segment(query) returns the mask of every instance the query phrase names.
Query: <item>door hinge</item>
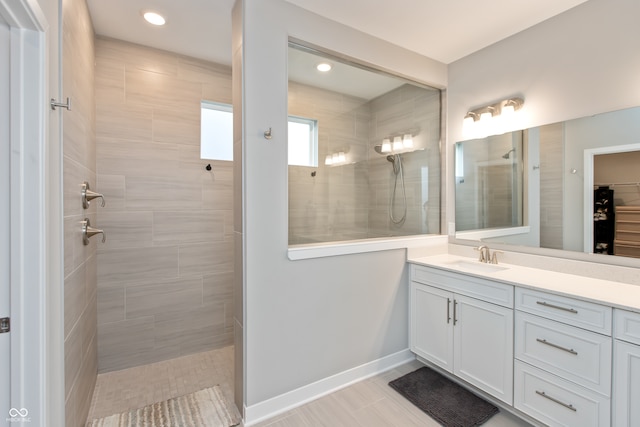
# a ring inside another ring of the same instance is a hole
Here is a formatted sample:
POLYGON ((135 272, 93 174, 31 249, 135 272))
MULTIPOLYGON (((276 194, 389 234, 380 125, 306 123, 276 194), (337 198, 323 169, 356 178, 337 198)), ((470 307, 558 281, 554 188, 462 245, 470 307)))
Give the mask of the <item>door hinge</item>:
POLYGON ((3 333, 10 332, 10 318, 8 317, 4 317, 6 318, 0 318, 0 333, 3 333))

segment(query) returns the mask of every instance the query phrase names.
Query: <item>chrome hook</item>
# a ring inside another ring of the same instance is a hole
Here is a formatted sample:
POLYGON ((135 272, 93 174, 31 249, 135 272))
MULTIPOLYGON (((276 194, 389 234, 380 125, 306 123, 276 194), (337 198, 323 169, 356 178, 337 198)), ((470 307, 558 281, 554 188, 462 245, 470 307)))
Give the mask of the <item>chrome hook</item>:
POLYGON ((90 241, 89 239, 93 236, 97 234, 102 234, 102 243, 105 243, 106 239, 106 236, 103 230, 91 227, 89 218, 85 218, 82 222, 81 220, 82 227, 83 245, 89 245, 90 241))
POLYGON ((272 139, 272 129, 271 127, 266 131, 264 133, 264 138, 268 140, 272 139))
POLYGON ((81 187, 81 193, 83 208, 86 209, 90 207, 90 201, 97 198, 101 198, 101 206, 104 207, 105 203, 104 197, 102 194, 91 191, 89 184, 86 180, 81 187))

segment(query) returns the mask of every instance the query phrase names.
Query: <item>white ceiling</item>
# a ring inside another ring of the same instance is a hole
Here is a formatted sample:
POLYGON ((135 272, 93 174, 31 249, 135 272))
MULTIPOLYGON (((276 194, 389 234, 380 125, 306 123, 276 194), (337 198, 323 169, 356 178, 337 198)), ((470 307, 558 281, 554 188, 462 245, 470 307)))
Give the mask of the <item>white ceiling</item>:
MULTIPOLYGON (((345 0, 286 0, 291 3, 315 13, 444 63, 450 63, 582 3, 587 0, 345 0)), ((231 61, 231 8, 235 0, 87 0, 97 34, 158 48, 229 65, 231 61), (168 23, 163 27, 154 27, 140 19, 142 9, 153 9, 165 14, 168 23)))

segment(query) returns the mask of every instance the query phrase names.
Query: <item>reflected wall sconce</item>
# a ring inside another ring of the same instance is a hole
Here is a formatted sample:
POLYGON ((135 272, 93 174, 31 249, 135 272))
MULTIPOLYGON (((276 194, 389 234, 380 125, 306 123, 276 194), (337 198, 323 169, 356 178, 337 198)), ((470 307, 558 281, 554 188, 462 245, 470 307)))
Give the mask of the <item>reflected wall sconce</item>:
POLYGON ((494 117, 498 116, 507 117, 521 109, 524 104, 524 99, 517 97, 513 98, 510 98, 488 105, 468 111, 465 116, 463 122, 465 127, 473 124, 476 122, 487 123, 494 117))
POLYGON ((325 165, 329 166, 333 166, 342 164, 346 163, 346 157, 344 152, 340 151, 341 152, 336 152, 329 154, 325 157, 325 165))
POLYGON ((413 151, 414 146, 412 133, 402 133, 404 134, 391 137, 387 137, 383 139, 382 143, 374 147, 375 151, 381 154, 404 152, 409 151, 413 151))

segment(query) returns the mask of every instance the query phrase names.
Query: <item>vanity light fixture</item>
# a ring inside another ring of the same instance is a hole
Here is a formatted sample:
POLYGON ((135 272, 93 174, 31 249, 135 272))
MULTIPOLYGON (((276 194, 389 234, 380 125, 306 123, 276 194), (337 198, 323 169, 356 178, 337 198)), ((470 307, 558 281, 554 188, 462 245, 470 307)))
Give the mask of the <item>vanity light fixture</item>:
POLYGON ((319 63, 316 67, 317 70, 321 72, 327 72, 331 70, 332 69, 332 65, 328 63, 324 62, 323 63, 319 63))
POLYGON ((405 134, 403 137, 403 146, 406 150, 407 149, 413 148, 413 142, 412 135, 410 134, 405 134))
POLYGON ((496 116, 501 115, 508 116, 521 109, 524 104, 524 99, 516 97, 502 100, 496 103, 471 110, 466 113, 463 123, 467 126, 481 120, 485 122, 496 116))
POLYGON ((393 145, 392 145, 394 153, 403 149, 403 145, 402 138, 403 137, 397 136, 393 138, 393 145))
POLYGON ((382 153, 386 153, 391 152, 391 142, 389 138, 385 138, 382 143, 381 150, 382 153))
POLYGON ((329 166, 333 166, 346 163, 346 156, 344 152, 340 151, 341 152, 336 152, 326 155, 325 160, 325 165, 329 166))
POLYGON ((165 25, 166 21, 166 20, 163 16, 156 12, 150 11, 145 11, 147 12, 143 12, 143 18, 149 23, 156 26, 161 26, 165 25))

